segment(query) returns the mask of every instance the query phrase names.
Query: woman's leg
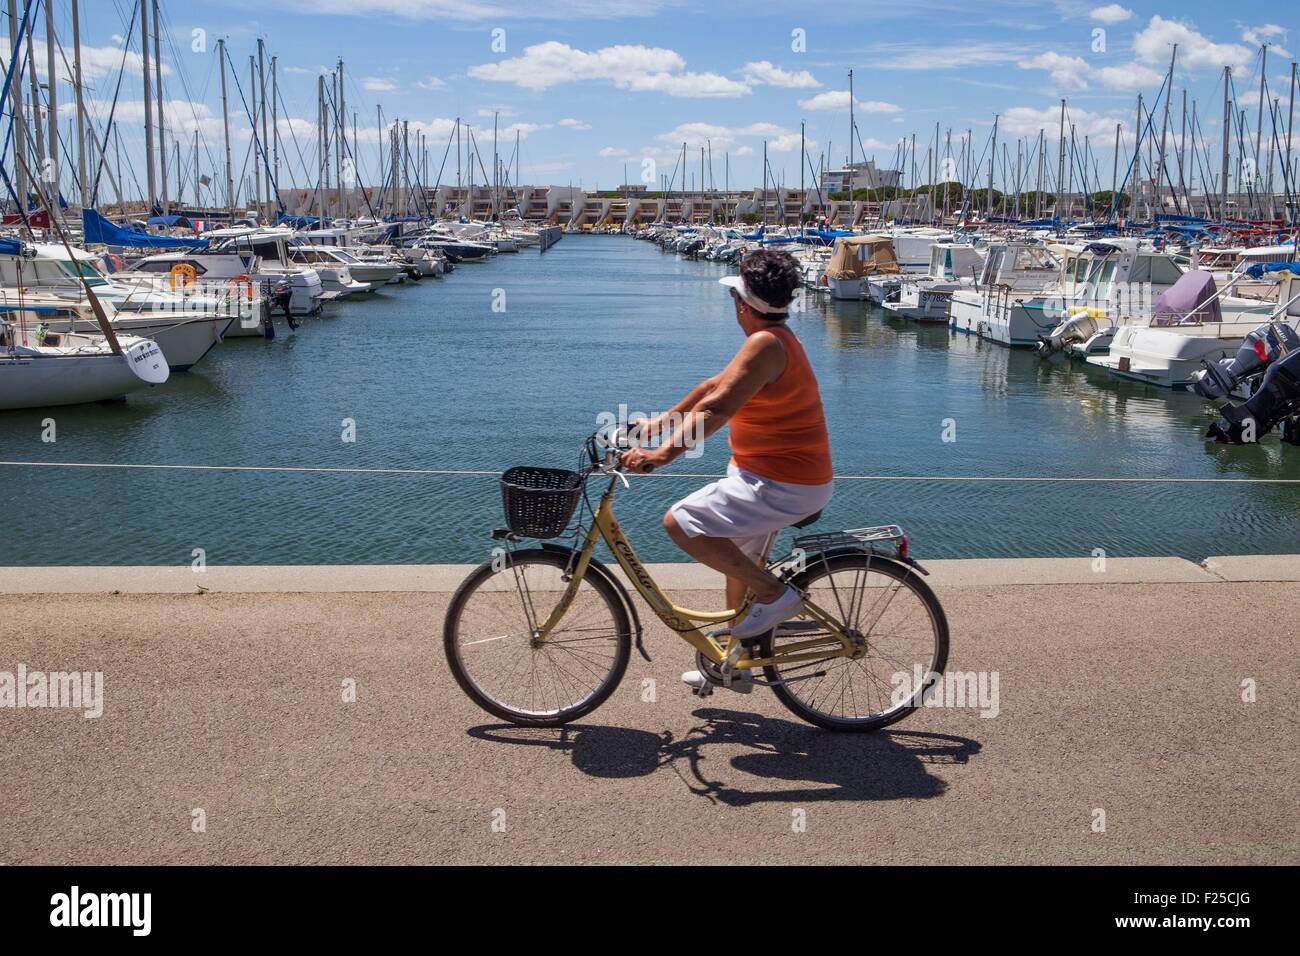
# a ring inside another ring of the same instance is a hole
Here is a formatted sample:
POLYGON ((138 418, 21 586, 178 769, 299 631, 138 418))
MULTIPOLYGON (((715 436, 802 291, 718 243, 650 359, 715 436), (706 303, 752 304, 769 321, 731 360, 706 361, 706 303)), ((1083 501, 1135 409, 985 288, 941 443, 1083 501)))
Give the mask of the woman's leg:
POLYGON ((664 518, 664 527, 672 541, 686 553, 701 563, 722 573, 728 578, 728 600, 733 596, 731 579, 738 580, 743 600, 743 588, 748 587, 754 591, 757 601, 765 603, 776 600, 786 591, 786 585, 757 564, 739 548, 732 539, 703 536, 689 537, 669 511, 664 518))

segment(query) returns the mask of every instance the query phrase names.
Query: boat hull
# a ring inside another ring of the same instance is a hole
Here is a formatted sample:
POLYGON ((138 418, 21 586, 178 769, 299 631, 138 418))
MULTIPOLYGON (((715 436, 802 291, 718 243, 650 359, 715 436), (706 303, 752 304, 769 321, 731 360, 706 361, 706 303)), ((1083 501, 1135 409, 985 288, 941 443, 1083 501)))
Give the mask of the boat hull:
POLYGON ((117 399, 145 388, 147 384, 131 370, 123 356, 108 354, 71 356, 29 355, 11 355, 0 352, 0 410, 11 410, 83 404, 117 399))

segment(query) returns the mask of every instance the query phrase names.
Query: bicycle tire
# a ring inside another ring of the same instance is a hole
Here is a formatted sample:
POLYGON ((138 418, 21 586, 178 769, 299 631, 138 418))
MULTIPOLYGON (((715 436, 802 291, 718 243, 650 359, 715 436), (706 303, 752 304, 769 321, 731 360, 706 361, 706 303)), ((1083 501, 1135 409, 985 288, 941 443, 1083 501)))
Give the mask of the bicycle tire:
MULTIPOLYGON (((863 553, 853 553, 824 558, 811 556, 805 570, 795 577, 792 585, 805 593, 821 578, 838 572, 863 570, 895 579, 918 599, 929 615, 933 639, 933 653, 926 672, 942 674, 946 665, 949 647, 949 628, 942 606, 930 588, 912 568, 887 559, 863 553)), ((893 724, 907 717, 919 707, 929 686, 924 680, 904 704, 865 717, 839 718, 807 705, 792 688, 800 685, 781 683, 782 675, 776 666, 764 666, 764 675, 772 684, 772 691, 788 709, 803 720, 828 730, 839 732, 871 732, 893 724)), ((762 637, 759 645, 763 656, 770 656, 778 645, 774 631, 762 637)), ((850 663, 847 658, 835 658, 844 666, 850 663)))
MULTIPOLYGON (((520 571, 534 566, 554 569, 562 573, 568 569, 570 554, 540 549, 514 551, 508 558, 508 564, 498 570, 494 561, 486 561, 470 574, 453 595, 444 620, 444 650, 449 667, 462 690, 482 709, 513 724, 530 727, 557 727, 589 714, 605 702, 622 681, 629 659, 632 641, 630 621, 621 597, 612 585, 600 575, 589 572, 583 580, 603 602, 610 616, 614 633, 614 655, 608 672, 594 690, 569 706, 557 708, 553 713, 542 713, 510 705, 498 699, 482 687, 470 672, 464 661, 459 640, 463 616, 473 597, 482 592, 483 585, 507 570, 520 571)), ((526 646, 521 653, 529 653, 526 646)))

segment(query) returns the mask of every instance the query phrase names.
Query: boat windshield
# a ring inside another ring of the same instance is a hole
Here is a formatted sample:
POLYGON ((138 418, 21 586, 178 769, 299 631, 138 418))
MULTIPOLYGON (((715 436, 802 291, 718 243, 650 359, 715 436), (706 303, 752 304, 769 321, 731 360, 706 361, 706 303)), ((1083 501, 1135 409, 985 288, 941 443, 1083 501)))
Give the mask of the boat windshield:
POLYGON ((100 286, 108 284, 108 280, 89 262, 81 260, 74 261, 60 260, 60 264, 67 273, 75 278, 84 279, 89 286, 100 286))

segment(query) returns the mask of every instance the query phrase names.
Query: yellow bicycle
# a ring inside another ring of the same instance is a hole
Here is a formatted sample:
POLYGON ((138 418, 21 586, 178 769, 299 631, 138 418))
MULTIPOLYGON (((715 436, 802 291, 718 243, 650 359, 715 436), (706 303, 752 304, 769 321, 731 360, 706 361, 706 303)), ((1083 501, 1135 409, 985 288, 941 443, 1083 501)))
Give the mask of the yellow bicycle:
MULTIPOLYGON (((638 612, 620 578, 592 557, 597 541, 603 539, 626 577, 663 623, 696 649, 697 665, 712 687, 730 687, 738 678, 770 688, 793 713, 817 726, 836 731, 870 731, 897 722, 919 707, 947 664, 948 626, 941 604, 920 576, 927 573, 908 553, 908 538, 897 525, 797 536, 789 553, 767 567, 803 594, 804 612, 765 635, 744 640, 732 638, 724 625, 743 618, 754 598, 750 592, 738 610, 702 611, 676 606, 663 592, 637 556, 612 511, 615 490, 627 481, 618 466, 626 443, 598 432, 587 440, 579 470, 514 467, 501 477, 508 528, 494 531, 494 555, 471 573, 454 595, 444 621, 444 646, 449 665, 461 688, 485 711, 517 725, 555 727, 590 714, 614 692, 624 675, 633 644, 647 661, 638 612), (585 487, 594 475, 610 479, 596 507, 592 508, 585 487), (573 547, 551 543, 569 529, 573 534, 573 547), (525 538, 540 539, 539 547, 518 547, 525 538)), ((793 527, 806 527, 820 516, 814 514, 793 527)))

